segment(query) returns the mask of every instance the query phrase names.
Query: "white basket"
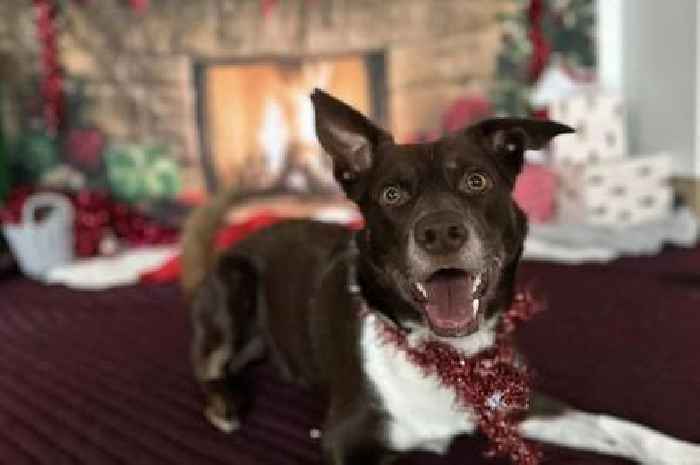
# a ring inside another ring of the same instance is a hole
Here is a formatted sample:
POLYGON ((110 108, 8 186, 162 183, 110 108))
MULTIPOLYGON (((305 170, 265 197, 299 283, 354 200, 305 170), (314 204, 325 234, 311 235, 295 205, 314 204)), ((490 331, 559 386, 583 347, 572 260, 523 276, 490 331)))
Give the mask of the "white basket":
POLYGON ((50 269, 56 266, 65 264, 73 260, 73 224, 74 212, 72 204, 65 196, 51 193, 39 193, 31 196, 25 201, 22 211, 21 224, 3 224, 3 230, 11 250, 24 274, 37 279, 42 279, 50 269), (50 208, 47 216, 40 221, 36 221, 36 210, 44 207, 50 208))

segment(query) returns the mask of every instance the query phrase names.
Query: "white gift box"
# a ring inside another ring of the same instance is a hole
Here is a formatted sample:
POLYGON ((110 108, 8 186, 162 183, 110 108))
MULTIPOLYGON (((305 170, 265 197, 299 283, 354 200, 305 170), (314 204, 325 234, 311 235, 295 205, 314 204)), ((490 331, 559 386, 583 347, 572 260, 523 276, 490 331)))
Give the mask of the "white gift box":
POLYGON ((548 108, 548 117, 552 120, 567 124, 576 130, 575 134, 563 135, 554 139, 551 145, 552 158, 555 164, 567 165, 622 158, 627 155, 627 139, 625 129, 625 110, 621 96, 603 91, 595 87, 588 87, 572 95, 555 100, 548 108))
POLYGON ((672 167, 671 157, 667 154, 663 153, 652 156, 636 157, 575 165, 562 165, 558 167, 560 189, 557 194, 557 217, 560 222, 573 223, 584 223, 622 227, 661 219, 669 214, 673 200, 673 193, 669 183, 672 167))

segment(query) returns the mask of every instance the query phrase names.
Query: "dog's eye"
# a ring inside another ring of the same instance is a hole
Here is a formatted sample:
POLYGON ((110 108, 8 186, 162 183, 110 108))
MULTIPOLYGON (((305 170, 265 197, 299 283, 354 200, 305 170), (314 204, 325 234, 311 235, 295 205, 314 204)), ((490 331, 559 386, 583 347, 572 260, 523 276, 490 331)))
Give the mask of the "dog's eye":
POLYGON ((391 185, 384 188, 381 194, 380 202, 386 206, 397 206, 402 204, 407 201, 409 196, 407 192, 399 187, 395 185, 391 185))
POLYGON ((490 179, 485 175, 481 173, 476 172, 474 173, 470 173, 464 176, 461 183, 460 188, 463 191, 467 193, 480 193, 486 191, 490 187, 491 183, 490 179))

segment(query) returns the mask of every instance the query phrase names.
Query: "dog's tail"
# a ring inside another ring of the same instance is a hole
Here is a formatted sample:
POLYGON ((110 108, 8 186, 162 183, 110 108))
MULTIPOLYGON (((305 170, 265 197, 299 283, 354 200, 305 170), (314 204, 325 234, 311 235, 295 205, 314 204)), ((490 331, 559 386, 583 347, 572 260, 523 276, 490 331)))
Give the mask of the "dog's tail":
POLYGON ((238 205, 244 204, 252 200, 265 200, 277 197, 290 192, 278 187, 249 190, 239 186, 219 192, 205 204, 194 210, 190 215, 185 224, 182 236, 182 262, 181 285, 186 295, 191 295, 202 282, 207 272, 213 264, 216 256, 214 242, 216 234, 230 209, 238 205))
POLYGON ((282 197, 305 201, 323 202, 328 200, 328 194, 305 192, 292 192, 287 188, 278 186, 267 188, 247 188, 245 183, 234 183, 234 187, 220 192, 203 205, 194 210, 185 223, 182 236, 182 251, 181 262, 182 266, 181 285, 186 296, 191 296, 204 279, 205 275, 215 262, 216 257, 214 241, 217 232, 221 226, 230 209, 243 205, 251 201, 261 201, 277 199, 282 197))

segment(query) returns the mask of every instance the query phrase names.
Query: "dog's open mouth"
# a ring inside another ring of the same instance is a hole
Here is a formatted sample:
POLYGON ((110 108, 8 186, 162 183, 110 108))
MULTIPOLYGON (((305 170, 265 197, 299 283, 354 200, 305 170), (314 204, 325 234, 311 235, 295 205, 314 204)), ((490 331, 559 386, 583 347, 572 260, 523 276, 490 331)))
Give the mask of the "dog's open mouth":
POLYGON ((458 269, 442 269, 430 275, 424 282, 417 282, 413 284, 413 293, 415 298, 421 305, 432 330, 436 335, 446 337, 455 337, 468 335, 476 331, 479 326, 480 299, 483 295, 486 285, 485 273, 472 273, 458 269))

